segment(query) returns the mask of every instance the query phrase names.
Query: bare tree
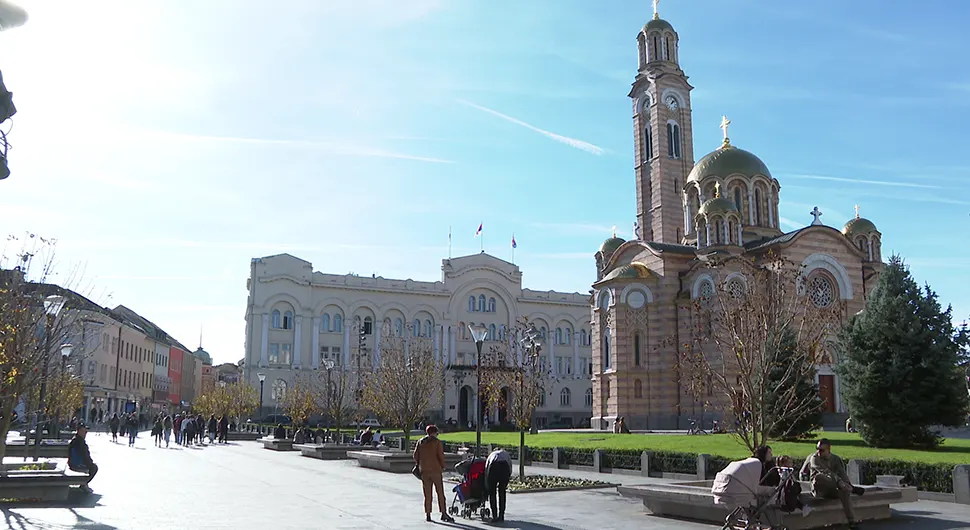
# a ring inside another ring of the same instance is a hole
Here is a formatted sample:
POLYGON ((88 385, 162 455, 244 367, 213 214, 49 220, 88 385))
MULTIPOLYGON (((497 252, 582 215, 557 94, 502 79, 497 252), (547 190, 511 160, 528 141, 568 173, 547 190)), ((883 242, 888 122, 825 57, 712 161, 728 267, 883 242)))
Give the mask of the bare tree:
POLYGON ((434 402, 441 397, 442 390, 442 364, 434 358, 431 338, 414 336, 410 325, 403 329, 401 335, 394 334, 388 326, 382 328, 381 348, 375 371, 364 376, 362 391, 362 405, 374 412, 388 425, 402 428, 405 442, 409 444, 411 427, 423 418, 434 402))
POLYGON ((535 411, 553 381, 551 374, 545 367, 541 356, 542 346, 540 332, 528 320, 523 318, 518 325, 510 330, 500 346, 492 346, 487 369, 483 366, 483 381, 490 405, 505 408, 508 418, 519 429, 519 476, 525 478, 525 432, 531 428, 535 411), (502 392, 503 387, 511 390, 512 395, 507 400, 502 392))
POLYGON ((320 407, 334 424, 336 440, 339 444, 340 429, 355 416, 356 411, 354 406, 357 402, 351 386, 351 373, 342 367, 330 365, 319 371, 315 394, 320 407))
POLYGON ((689 307, 692 320, 688 337, 680 346, 680 376, 695 399, 723 412, 723 417, 736 419, 737 435, 750 451, 764 444, 771 433, 781 433, 817 408, 818 395, 788 382, 813 375, 823 355, 824 342, 836 331, 845 308, 835 300, 827 300, 825 304, 812 304, 804 294, 803 268, 780 256, 768 254, 759 259, 734 258, 724 262, 711 262, 707 266, 718 287, 712 292, 703 292, 689 307))
MULTIPOLYGON (((28 234, 24 238, 8 237, 7 246, 19 247, 8 255, 5 247, 0 264, 14 268, 0 270, 0 461, 5 454, 5 440, 11 424, 14 409, 21 400, 29 396, 29 389, 37 388, 37 395, 25 412, 36 426, 35 444, 39 441, 43 429, 42 416, 48 412, 49 379, 61 370, 60 349, 69 340, 82 304, 72 291, 49 283, 54 277, 54 254, 55 241, 28 234)), ((64 281, 69 283, 74 275, 68 274, 64 281)), ((39 445, 35 446, 35 460, 39 445)))

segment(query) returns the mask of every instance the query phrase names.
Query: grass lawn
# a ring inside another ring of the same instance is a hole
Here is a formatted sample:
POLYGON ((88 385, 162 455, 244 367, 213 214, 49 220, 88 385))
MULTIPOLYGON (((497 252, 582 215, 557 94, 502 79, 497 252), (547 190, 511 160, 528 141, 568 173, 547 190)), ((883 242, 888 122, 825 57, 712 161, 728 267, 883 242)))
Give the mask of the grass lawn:
MULTIPOLYGON (((533 435, 526 434, 526 445, 533 448, 549 448, 556 447, 586 449, 611 449, 673 451, 691 453, 702 453, 734 459, 748 456, 747 449, 732 435, 660 435, 648 434, 572 433, 553 432, 533 435)), ((880 460, 892 459, 928 463, 970 464, 970 439, 947 439, 940 448, 934 451, 927 451, 868 448, 857 434, 832 432, 822 434, 832 441, 834 453, 846 460, 855 459, 880 460)), ((803 459, 814 451, 815 440, 801 442, 770 442, 774 455, 786 454, 798 459, 803 459)), ((519 433, 482 433, 482 443, 518 447, 519 433)), ((444 433, 440 437, 443 441, 475 443, 475 432, 444 433)))

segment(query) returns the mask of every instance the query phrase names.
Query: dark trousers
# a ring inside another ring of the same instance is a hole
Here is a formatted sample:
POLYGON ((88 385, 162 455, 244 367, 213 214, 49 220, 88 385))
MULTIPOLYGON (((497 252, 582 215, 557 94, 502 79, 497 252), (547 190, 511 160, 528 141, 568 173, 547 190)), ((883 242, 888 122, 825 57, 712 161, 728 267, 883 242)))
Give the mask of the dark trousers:
POLYGON ((88 473, 87 483, 89 484, 93 479, 97 473, 99 469, 97 465, 92 462, 92 463, 86 466, 82 466, 72 467, 71 470, 82 473, 88 473))
POLYGON ((512 471, 510 462, 500 461, 495 461, 488 469, 486 475, 486 480, 490 502, 491 511, 493 517, 504 518, 506 503, 507 489, 511 476, 512 471), (496 508, 496 501, 498 505, 496 508))

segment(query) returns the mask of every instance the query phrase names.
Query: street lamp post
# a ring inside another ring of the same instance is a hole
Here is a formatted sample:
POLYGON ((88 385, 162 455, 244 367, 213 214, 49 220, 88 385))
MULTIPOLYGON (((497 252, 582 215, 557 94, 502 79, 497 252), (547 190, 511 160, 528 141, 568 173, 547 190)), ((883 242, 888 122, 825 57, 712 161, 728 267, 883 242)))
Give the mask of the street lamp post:
POLYGON ((474 457, 480 457, 481 435, 481 402, 480 404, 482 390, 481 385, 481 373, 482 351, 483 343, 488 333, 488 328, 483 324, 479 323, 477 324, 469 324, 469 329, 476 344, 477 351, 476 374, 477 384, 476 382, 477 389, 476 402, 478 405, 475 410, 476 420, 476 444, 474 457))
POLYGON ((259 415, 259 422, 262 423, 263 415, 263 397, 264 383, 266 378, 266 374, 260 372, 257 375, 260 385, 259 415))
MULTIPOLYGON (((73 348, 73 344, 63 344, 60 348, 61 358, 62 358, 60 375, 61 373, 61 387, 59 390, 59 394, 63 391, 63 387, 66 383, 66 363, 72 352, 73 348)), ((56 421, 58 437, 60 432, 60 417, 54 419, 56 421)))
MULTIPOLYGON (((531 369, 533 374, 535 373, 534 367, 538 360, 541 350, 541 334, 534 324, 530 324, 530 326, 523 332, 524 336, 520 342, 525 349, 524 355, 520 366, 519 381, 519 385, 520 389, 518 401, 518 413, 524 413, 527 405, 523 400, 525 399, 525 380, 527 376, 526 370, 531 369)), ((519 426, 520 439, 519 444, 519 473, 521 478, 525 476, 524 470, 525 458, 524 454, 525 448, 525 430, 522 426, 521 417, 518 422, 519 426)), ((531 425, 531 416, 529 422, 531 425)))
POLYGON ((324 363, 325 368, 327 373, 327 380, 326 384, 327 392, 327 404, 328 426, 329 427, 330 422, 332 414, 332 409, 331 398, 333 391, 331 384, 331 375, 335 365, 334 361, 331 359, 327 359, 324 363))
POLYGON ((41 375, 41 386, 39 392, 39 400, 38 409, 36 413, 34 449, 34 461, 39 460, 39 453, 42 431, 42 427, 40 423, 40 417, 43 412, 45 407, 44 403, 46 396, 46 390, 50 359, 50 350, 52 346, 52 330, 57 316, 63 307, 66 300, 63 296, 56 295, 52 295, 45 298, 44 303, 44 307, 46 315, 45 338, 43 371, 41 375))

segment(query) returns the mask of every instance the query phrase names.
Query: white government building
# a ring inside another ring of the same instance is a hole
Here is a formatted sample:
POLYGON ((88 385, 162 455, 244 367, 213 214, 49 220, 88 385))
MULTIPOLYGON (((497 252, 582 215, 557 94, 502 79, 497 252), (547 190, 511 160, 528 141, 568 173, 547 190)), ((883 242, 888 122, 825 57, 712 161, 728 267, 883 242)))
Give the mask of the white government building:
MULTIPOLYGON (((524 289, 519 266, 483 253, 442 260, 441 281, 402 280, 315 272, 311 263, 287 254, 252 259, 247 289, 245 379, 259 389, 258 373, 265 374, 264 409, 274 409, 276 392, 289 386, 301 371, 319 370, 330 360, 336 368, 356 372, 359 361, 364 370, 380 355, 380 323, 398 334, 409 328, 418 335, 432 338, 434 356, 448 366, 445 376, 444 400, 428 411, 428 418, 436 423, 452 419, 462 424, 474 421, 476 406, 474 365, 477 349, 468 329, 468 323, 484 323, 490 329, 483 351, 525 316, 546 334, 541 358, 552 374, 545 398, 536 413, 537 425, 588 425, 592 405, 589 295, 524 289), (358 327, 362 326, 365 332, 363 348, 358 345, 358 327)), ((488 413, 489 423, 504 422, 505 411, 494 407, 488 413)))

